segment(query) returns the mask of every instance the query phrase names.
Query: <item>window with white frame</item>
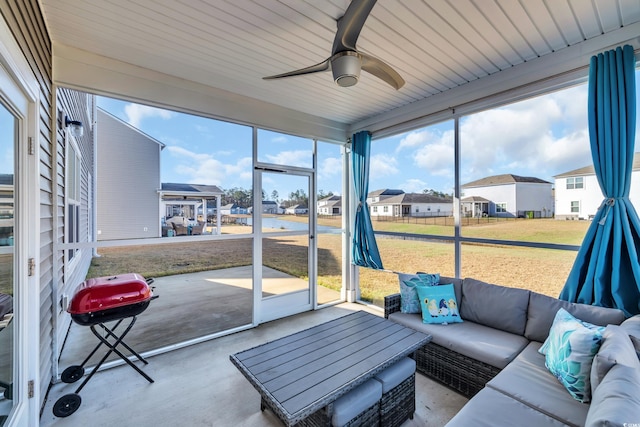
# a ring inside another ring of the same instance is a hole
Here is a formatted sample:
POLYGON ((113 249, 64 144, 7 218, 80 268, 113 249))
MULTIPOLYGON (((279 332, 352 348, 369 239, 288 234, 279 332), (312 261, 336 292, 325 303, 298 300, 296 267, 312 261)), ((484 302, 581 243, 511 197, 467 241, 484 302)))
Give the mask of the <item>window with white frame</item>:
POLYGON ((570 209, 571 213, 579 213, 580 211, 580 202, 578 201, 571 201, 570 209))
POLYGON ((384 206, 383 208, 383 212, 386 213, 388 213, 388 206, 384 206))
MULTIPOLYGON (((70 137, 69 139, 67 156, 66 193, 66 208, 67 216, 66 229, 67 243, 75 243, 79 242, 80 226, 81 174, 81 159, 78 148, 70 137)), ((71 248, 68 252, 68 260, 73 259, 78 250, 71 248)))
POLYGON ((507 204, 505 203, 496 203, 496 213, 506 213, 507 211, 507 204))
POLYGON ((583 189, 584 187, 584 178, 582 177, 570 177, 572 178, 567 178, 566 188, 569 189, 583 189))
POLYGON ((372 209, 374 213, 377 213, 378 212, 378 208, 377 206, 373 206, 372 209))

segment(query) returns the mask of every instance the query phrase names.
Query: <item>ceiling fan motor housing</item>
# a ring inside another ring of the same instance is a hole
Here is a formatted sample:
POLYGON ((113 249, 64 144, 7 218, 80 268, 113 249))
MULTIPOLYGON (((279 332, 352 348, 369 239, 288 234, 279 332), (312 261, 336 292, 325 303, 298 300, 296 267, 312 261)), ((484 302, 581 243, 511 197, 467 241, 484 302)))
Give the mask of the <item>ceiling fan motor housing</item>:
POLYGON ((336 54, 331 60, 331 67, 335 83, 342 87, 349 87, 355 85, 359 80, 361 68, 361 57, 357 52, 351 51, 344 51, 336 54))

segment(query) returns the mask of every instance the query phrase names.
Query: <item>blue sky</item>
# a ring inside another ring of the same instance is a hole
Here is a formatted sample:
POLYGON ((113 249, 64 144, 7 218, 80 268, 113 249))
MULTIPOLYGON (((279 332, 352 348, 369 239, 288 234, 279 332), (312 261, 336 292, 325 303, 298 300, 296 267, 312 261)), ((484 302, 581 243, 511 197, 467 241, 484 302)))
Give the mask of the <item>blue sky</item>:
MULTIPOLYGON (((461 182, 465 183, 488 176, 506 173, 537 177, 553 182, 553 176, 591 163, 587 117, 587 84, 578 86, 461 118, 461 182)), ((217 185, 224 189, 239 187, 247 189, 251 187, 251 131, 250 127, 99 97, 99 106, 165 144, 161 159, 161 178, 163 182, 179 182, 217 185)), ((444 123, 386 138, 372 141, 369 189, 398 188, 408 192, 420 192, 428 188, 449 193, 453 192, 453 120, 444 123)), ((260 130, 258 155, 260 161, 297 166, 311 166, 311 140, 260 130)), ((318 189, 327 192, 341 193, 341 162, 339 146, 320 142, 318 160, 318 189)), ((276 184, 265 177, 263 187, 268 195, 276 188, 281 196, 297 189, 296 184, 281 180, 276 184)), ((635 78, 640 89, 640 81, 638 71, 635 78)), ((640 143, 636 142, 636 151, 640 151, 640 143)))

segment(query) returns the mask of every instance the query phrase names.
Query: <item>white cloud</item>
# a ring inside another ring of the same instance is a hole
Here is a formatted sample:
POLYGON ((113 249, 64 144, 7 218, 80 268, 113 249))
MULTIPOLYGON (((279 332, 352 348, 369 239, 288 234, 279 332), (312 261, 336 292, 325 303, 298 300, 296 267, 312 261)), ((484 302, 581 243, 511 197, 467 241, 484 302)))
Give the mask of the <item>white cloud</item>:
POLYGON ((318 180, 328 179, 334 176, 338 175, 342 173, 342 159, 334 157, 328 157, 318 164, 318 180))
POLYGON ((307 150, 292 150, 290 151, 283 151, 275 155, 266 154, 265 156, 268 162, 281 165, 285 165, 307 167, 311 167, 312 163, 312 152, 307 150))
POLYGON ((461 146, 463 182, 494 174, 507 173, 526 174, 545 179, 551 179, 553 175, 587 165, 590 161, 588 131, 586 112, 586 87, 581 86, 569 90, 531 99, 520 103, 471 115, 463 119, 461 125, 461 146))
POLYGON ((195 153, 184 148, 175 146, 168 146, 166 149, 172 157, 175 165, 173 172, 184 177, 181 181, 188 183, 193 183, 209 185, 217 185, 223 188, 243 187, 250 188, 252 181, 252 161, 251 157, 244 157, 237 160, 236 163, 223 163, 210 154, 195 153))
POLYGON ((429 187, 426 182, 416 178, 411 178, 402 183, 400 187, 403 190, 407 193, 421 193, 429 187))
POLYGON ((136 104, 127 104, 124 109, 127 117, 127 122, 134 127, 139 128, 141 123, 144 118, 153 117, 159 117, 163 119, 170 119, 172 116, 172 112, 165 110, 153 107, 136 104))
POLYGON ((394 157, 390 157, 385 154, 379 154, 371 156, 370 161, 370 179, 373 179, 397 174, 399 171, 396 166, 397 165, 397 161, 394 157))
POLYGON ((429 141, 438 137, 427 129, 417 131, 413 131, 404 136, 400 141, 396 149, 396 153, 400 151, 405 148, 409 148, 421 146, 425 145, 429 141))
POLYGON ((440 137, 432 142, 417 149, 413 154, 414 163, 427 174, 438 176, 449 176, 453 175, 454 158, 453 133, 451 130, 443 133, 440 137))

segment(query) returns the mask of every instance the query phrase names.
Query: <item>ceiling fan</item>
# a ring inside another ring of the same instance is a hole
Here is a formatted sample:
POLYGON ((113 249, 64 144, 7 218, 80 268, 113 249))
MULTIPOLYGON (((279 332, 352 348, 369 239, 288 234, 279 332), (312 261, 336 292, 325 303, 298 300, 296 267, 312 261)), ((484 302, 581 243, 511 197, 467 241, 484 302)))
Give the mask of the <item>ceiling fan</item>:
POLYGON ((323 62, 301 69, 281 74, 266 77, 262 78, 266 80, 284 78, 332 70, 334 80, 340 87, 347 87, 355 85, 360 77, 360 71, 363 70, 383 80, 397 90, 403 86, 405 81, 394 69, 380 59, 356 50, 356 42, 366 20, 377 0, 352 0, 345 13, 337 22, 337 30, 330 57, 323 62))

